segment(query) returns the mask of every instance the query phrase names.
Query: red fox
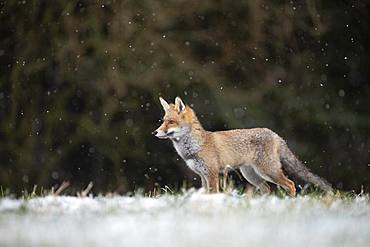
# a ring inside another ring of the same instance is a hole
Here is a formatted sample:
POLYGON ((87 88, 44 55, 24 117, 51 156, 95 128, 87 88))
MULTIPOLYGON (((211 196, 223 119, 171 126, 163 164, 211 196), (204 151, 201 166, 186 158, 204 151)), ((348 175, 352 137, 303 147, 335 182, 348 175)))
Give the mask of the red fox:
POLYGON ((189 105, 185 105, 181 98, 176 97, 175 104, 169 104, 163 98, 159 98, 165 113, 162 124, 152 133, 157 137, 163 139, 170 139, 178 153, 186 163, 188 167, 200 176, 203 188, 210 192, 219 192, 219 173, 228 168, 239 169, 243 177, 250 183, 255 186, 263 192, 270 193, 270 187, 266 181, 279 185, 287 191, 291 196, 295 196, 296 190, 294 182, 287 178, 283 172, 282 168, 289 173, 296 175, 303 180, 313 184, 325 191, 331 191, 332 187, 327 181, 314 174, 296 158, 283 139, 271 130, 266 128, 238 129, 223 131, 206 131, 202 126, 193 110, 189 105))

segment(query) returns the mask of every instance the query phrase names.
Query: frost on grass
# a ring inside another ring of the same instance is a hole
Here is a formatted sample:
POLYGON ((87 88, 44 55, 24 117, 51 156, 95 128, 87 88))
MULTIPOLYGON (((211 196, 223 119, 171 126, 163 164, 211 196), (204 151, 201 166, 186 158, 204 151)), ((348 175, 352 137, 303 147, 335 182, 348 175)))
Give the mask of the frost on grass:
POLYGON ((4 198, 0 200, 0 246, 162 246, 278 246, 367 246, 370 241, 370 208, 369 199, 365 197, 346 199, 335 197, 322 197, 302 196, 295 198, 279 198, 275 196, 252 197, 221 194, 210 195, 197 192, 192 192, 181 196, 162 196, 158 198, 138 197, 112 197, 81 198, 62 196, 51 196, 26 200, 16 200, 4 198))

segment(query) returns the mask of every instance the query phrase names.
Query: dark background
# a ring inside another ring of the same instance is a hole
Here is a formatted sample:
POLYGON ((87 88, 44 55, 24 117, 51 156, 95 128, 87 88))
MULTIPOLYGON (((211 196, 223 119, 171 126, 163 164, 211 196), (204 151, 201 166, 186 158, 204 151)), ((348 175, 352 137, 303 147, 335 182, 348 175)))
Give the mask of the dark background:
POLYGON ((183 186, 199 186, 199 180, 178 157, 169 141, 158 140, 151 135, 163 114, 157 97, 161 96, 172 102, 177 95, 193 106, 205 128, 211 130, 222 130, 234 128, 269 127, 286 139, 290 147, 313 171, 329 180, 336 188, 357 191, 370 189, 370 50, 370 7, 367 1, 231 1, 227 0, 207 1, 192 0, 130 1, 63 1, 37 0, 31 1, 0 1, 0 185, 9 192, 19 194, 24 189, 30 190, 35 184, 47 188, 65 181, 71 181, 70 190, 84 188, 90 180, 94 182, 93 192, 112 192, 123 193, 141 188, 147 191, 167 185, 175 190, 183 186))

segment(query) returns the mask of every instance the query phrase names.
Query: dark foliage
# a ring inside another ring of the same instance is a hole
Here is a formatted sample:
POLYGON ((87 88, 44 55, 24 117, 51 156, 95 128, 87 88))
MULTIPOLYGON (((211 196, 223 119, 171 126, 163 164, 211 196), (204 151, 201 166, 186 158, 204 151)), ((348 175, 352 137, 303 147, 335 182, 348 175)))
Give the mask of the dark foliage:
POLYGON ((269 127, 286 139, 290 146, 311 169, 327 179, 340 189, 359 191, 362 185, 368 190, 370 185, 370 82, 370 31, 369 6, 366 1, 193 1, 189 0, 133 1, 0 1, 0 185, 17 193, 36 184, 48 187, 68 179, 76 189, 93 180, 95 192, 117 191, 126 192, 141 187, 150 190, 155 186, 182 187, 184 179, 190 185, 200 184, 175 153, 170 143, 156 139, 149 133, 158 126, 162 111, 158 101, 158 95, 170 100, 178 95, 195 108, 206 129, 219 130, 232 128, 269 127))

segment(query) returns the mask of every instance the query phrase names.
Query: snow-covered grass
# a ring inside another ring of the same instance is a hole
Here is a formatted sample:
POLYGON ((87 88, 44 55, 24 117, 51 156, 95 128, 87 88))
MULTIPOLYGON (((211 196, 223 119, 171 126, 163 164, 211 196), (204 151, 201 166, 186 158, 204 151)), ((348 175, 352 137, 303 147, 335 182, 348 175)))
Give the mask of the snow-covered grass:
POLYGON ((207 194, 193 191, 180 195, 164 195, 154 198, 140 196, 130 197, 121 196, 107 197, 83 197, 55 196, 37 197, 26 200, 4 198, 0 199, 0 246, 159 246, 220 246, 224 247, 239 246, 370 246, 370 205, 368 196, 346 198, 342 196, 299 196, 295 198, 270 196, 256 196, 225 194, 207 194))

